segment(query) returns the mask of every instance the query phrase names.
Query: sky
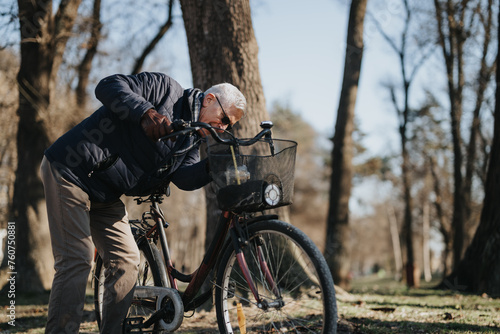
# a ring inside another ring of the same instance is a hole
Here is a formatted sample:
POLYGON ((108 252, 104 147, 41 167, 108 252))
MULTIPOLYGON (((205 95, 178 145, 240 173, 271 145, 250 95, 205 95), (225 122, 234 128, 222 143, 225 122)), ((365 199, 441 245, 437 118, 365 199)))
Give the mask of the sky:
MULTIPOLYGON (((279 0, 267 1, 251 0, 253 24, 259 48, 259 65, 268 111, 274 101, 287 104, 317 130, 330 151, 332 145, 325 139, 333 136, 343 75, 347 29, 350 6, 350 0, 316 0, 307 2, 296 0, 279 0)), ((365 17, 364 36, 364 48, 361 73, 355 110, 355 115, 365 136, 362 143, 368 150, 368 155, 387 155, 399 151, 399 137, 396 113, 390 101, 387 89, 383 87, 382 82, 400 80, 399 60, 370 20, 365 17)), ((350 205, 351 211, 362 215, 369 212, 374 199, 381 199, 389 195, 390 189, 379 182, 370 179, 354 186, 350 205)), ((401 12, 400 0, 380 0, 377 7, 368 7, 369 11, 386 30, 396 33, 401 12)))
MULTIPOLYGON (((327 151, 331 150, 331 142, 327 139, 333 136, 343 75, 347 29, 350 6, 349 0, 316 0, 307 2, 300 0, 250 0, 253 26, 259 49, 259 69, 268 110, 276 102, 289 107, 311 125, 319 133, 319 142, 327 151)), ((390 155, 399 153, 399 137, 396 113, 390 101, 388 92, 383 83, 400 80, 400 70, 397 56, 375 27, 372 20, 367 16, 364 25, 364 50, 355 111, 355 115, 364 137, 362 143, 368 151, 363 158, 379 155, 390 155)), ((168 32, 155 52, 149 58, 144 69, 168 73, 184 87, 192 87, 189 54, 180 5, 175 2, 173 27, 168 32)), ((368 1, 368 11, 388 33, 399 35, 402 15, 401 0, 368 1)), ((366 203, 368 211, 374 199, 387 197, 389 191, 378 182, 364 182, 362 186, 356 185, 353 190, 351 205, 354 211, 362 212, 357 203, 366 203)), ((100 78, 123 70, 124 64, 116 62, 121 68, 108 67, 99 73, 100 78)), ((428 80, 428 73, 424 73, 421 82, 428 80)), ((129 33, 127 22, 122 33, 129 33)), ((158 15, 156 21, 161 22, 165 19, 158 15)), ((111 7, 110 15, 115 15, 115 8, 111 7)), ((124 53, 124 57, 130 58, 130 53, 124 53)), ((110 32, 115 32, 111 26, 110 32)))
MULTIPOLYGON (((331 142, 327 139, 333 136, 343 74, 350 0, 317 0, 306 2, 299 0, 250 0, 253 26, 259 49, 259 64, 261 78, 268 111, 275 101, 288 106, 295 112, 300 114, 319 134, 319 141, 327 150, 331 150, 331 142)), ((369 20, 365 19, 364 42, 365 46, 355 111, 361 130, 365 135, 362 143, 368 150, 368 155, 387 155, 399 151, 399 139, 396 114, 391 104, 387 91, 380 84, 390 79, 397 80, 399 71, 398 60, 369 20)), ((171 53, 163 56, 172 59, 173 65, 167 72, 185 87, 191 87, 192 83, 186 36, 180 15, 180 8, 176 8, 178 18, 172 32, 167 33, 165 44, 168 45, 171 53)), ((373 199, 386 197, 388 192, 379 182, 366 181, 360 186, 354 187, 351 202, 352 209, 359 213, 369 210, 370 205, 364 208, 364 204, 372 203, 373 199)), ((400 0, 386 0, 377 2, 382 6, 367 9, 387 28, 397 24, 400 9, 395 4, 400 4, 400 0)))
MULTIPOLYGON (((265 1, 251 0, 254 29, 259 47, 260 71, 268 108, 275 100, 287 104, 295 111, 300 113, 322 136, 332 137, 334 130, 343 74, 350 0, 315 0, 307 3, 297 0, 281 0, 265 1)), ((375 27, 372 20, 365 18, 364 35, 364 51, 355 112, 362 131, 366 134, 364 145, 374 154, 386 154, 390 151, 399 150, 399 137, 396 113, 389 99, 388 91, 382 84, 391 81, 401 80, 400 75, 399 59, 375 27)), ((373 3, 369 1, 368 10, 380 23, 384 30, 397 33, 402 11, 401 0, 385 0, 373 3), (377 7, 369 5, 377 3, 377 7)))
MULTIPOLYGON (((346 36, 349 12, 349 0, 316 0, 309 2, 294 0, 250 0, 253 25, 259 49, 259 61, 260 73, 268 110, 274 102, 289 106, 293 111, 299 113, 325 139, 333 135, 343 74, 346 36)), ((365 21, 365 46, 355 114, 359 121, 361 129, 366 135, 364 144, 374 154, 383 154, 398 148, 396 116, 388 100, 387 92, 380 86, 381 82, 389 77, 397 77, 397 58, 391 58, 391 51, 372 26, 365 21)), ((188 57, 178 57, 183 52, 188 53, 183 27, 177 26, 167 43, 175 45, 176 55, 175 66, 170 69, 172 76, 184 86, 192 86, 188 57)), ((374 11, 388 25, 395 21, 396 10, 389 5, 396 0, 387 0, 385 5, 374 11)))

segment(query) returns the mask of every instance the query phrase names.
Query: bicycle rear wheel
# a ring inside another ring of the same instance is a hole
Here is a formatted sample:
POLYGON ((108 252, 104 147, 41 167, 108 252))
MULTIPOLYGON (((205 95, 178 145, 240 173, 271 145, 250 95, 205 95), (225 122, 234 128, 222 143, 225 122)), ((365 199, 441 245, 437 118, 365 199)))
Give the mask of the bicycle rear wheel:
POLYGON ((220 333, 241 333, 237 308, 241 304, 240 318, 244 314, 247 332, 269 333, 273 332, 286 333, 336 333, 337 321, 337 312, 334 286, 329 269, 322 255, 314 244, 303 232, 287 223, 275 220, 267 220, 248 225, 249 243, 243 250, 251 277, 263 302, 258 306, 240 268, 234 249, 230 247, 226 250, 218 269, 215 293, 215 303, 220 333), (259 256, 268 264, 262 265, 259 256), (270 274, 266 279, 265 266, 270 274))
MULTIPOLYGON (((148 242, 144 242, 139 245, 140 257, 140 262, 138 276, 136 285, 141 286, 148 286, 169 287, 165 272, 161 271, 157 261, 161 261, 161 255, 157 247, 152 243, 148 242)), ((100 329, 101 328, 102 310, 104 295, 104 286, 105 272, 102 259, 98 255, 94 275, 94 307, 97 321, 100 329)), ((137 300, 134 298, 127 314, 127 318, 140 317, 148 318, 155 310, 156 304, 154 300, 137 300)))

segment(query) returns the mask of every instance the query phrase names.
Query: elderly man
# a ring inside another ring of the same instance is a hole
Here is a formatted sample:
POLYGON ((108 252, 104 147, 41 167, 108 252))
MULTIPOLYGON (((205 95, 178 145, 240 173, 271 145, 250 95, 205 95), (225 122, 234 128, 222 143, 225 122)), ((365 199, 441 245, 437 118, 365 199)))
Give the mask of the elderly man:
POLYGON ((121 195, 142 195, 150 193, 160 185, 172 182, 182 190, 195 190, 210 182, 206 160, 200 161, 199 145, 207 133, 203 131, 194 135, 178 136, 175 140, 157 141, 162 137, 172 132, 172 121, 177 120, 206 122, 221 132, 243 118, 247 101, 237 88, 227 83, 216 85, 204 92, 197 89, 184 89, 175 80, 161 73, 142 73, 133 76, 115 75, 103 79, 96 88, 96 95, 103 105, 89 117, 61 137, 47 149, 41 167, 41 174, 44 184, 56 274, 53 283, 49 304, 49 312, 46 333, 78 333, 84 302, 86 285, 92 262, 94 245, 103 259, 106 270, 105 292, 101 333, 120 333, 123 320, 130 305, 137 276, 139 253, 130 229, 124 204, 120 199, 121 195))

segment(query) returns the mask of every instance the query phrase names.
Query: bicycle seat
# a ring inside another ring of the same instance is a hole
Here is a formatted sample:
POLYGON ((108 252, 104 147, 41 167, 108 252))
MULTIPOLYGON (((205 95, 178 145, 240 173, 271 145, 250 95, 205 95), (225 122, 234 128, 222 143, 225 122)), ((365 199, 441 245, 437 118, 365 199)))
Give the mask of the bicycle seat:
POLYGON ((159 196, 162 197, 164 196, 169 197, 171 192, 170 189, 170 182, 166 182, 168 183, 162 184, 157 187, 151 192, 150 196, 155 196, 155 197, 159 196))

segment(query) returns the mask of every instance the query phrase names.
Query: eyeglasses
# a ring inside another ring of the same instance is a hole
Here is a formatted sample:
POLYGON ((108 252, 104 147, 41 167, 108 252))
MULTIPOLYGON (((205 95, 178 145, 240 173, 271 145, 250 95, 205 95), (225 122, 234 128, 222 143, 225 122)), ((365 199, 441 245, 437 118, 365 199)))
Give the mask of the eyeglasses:
POLYGON ((226 113, 225 112, 220 101, 217 96, 215 96, 221 108, 224 115, 225 116, 221 118, 221 122, 223 125, 227 125, 227 126, 226 130, 229 131, 232 129, 232 125, 230 120, 226 113))

